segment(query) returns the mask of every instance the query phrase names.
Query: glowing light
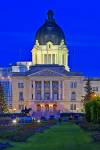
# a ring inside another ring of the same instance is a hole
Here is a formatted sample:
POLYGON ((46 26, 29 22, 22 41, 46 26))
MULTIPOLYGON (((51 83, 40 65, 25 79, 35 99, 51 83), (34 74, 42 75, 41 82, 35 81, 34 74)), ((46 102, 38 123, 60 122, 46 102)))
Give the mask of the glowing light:
POLYGON ((49 104, 49 107, 53 107, 53 104, 49 104))
POLYGON ((44 108, 44 104, 41 104, 41 107, 44 108))
POLYGON ((12 120, 13 125, 14 124, 18 123, 17 122, 16 119, 12 120))
POLYGON ((37 123, 40 123, 42 121, 39 119, 38 118, 37 123))
POLYGON ((13 110, 15 113, 16 109, 16 108, 14 108, 13 110))

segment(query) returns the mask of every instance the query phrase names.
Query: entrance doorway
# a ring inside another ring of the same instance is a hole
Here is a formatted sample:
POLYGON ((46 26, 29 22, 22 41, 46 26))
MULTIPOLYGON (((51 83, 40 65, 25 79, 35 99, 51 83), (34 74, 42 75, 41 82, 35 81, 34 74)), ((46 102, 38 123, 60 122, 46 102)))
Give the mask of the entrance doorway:
POLYGON ((44 111, 42 110, 47 111, 57 111, 57 104, 53 104, 49 103, 50 104, 40 103, 42 104, 37 104, 36 107, 37 107, 37 111, 44 111))
POLYGON ((54 104, 53 107, 53 111, 56 111, 57 109, 57 104, 54 104))
POLYGON ((37 104, 37 111, 41 111, 41 105, 39 104, 37 104))
POLYGON ((45 110, 48 111, 49 111, 49 104, 46 104, 45 106, 45 110))

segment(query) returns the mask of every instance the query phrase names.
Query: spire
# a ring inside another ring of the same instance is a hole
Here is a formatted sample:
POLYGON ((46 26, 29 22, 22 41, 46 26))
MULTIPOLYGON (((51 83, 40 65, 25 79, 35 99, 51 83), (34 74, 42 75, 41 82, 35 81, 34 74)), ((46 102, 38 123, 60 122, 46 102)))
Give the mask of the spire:
POLYGON ((48 14, 47 12, 48 17, 48 21, 52 22, 53 20, 54 22, 53 15, 54 15, 52 10, 48 10, 48 14))

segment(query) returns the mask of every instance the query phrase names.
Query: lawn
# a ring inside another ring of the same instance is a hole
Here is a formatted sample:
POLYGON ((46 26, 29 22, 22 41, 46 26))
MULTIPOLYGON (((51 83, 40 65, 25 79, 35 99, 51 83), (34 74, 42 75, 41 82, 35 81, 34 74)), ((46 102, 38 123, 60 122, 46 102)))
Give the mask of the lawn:
POLYGON ((100 143, 96 143, 92 142, 92 140, 90 136, 79 127, 71 123, 63 123, 65 124, 55 126, 47 130, 43 132, 45 133, 38 133, 35 135, 34 135, 27 140, 27 142, 23 143, 12 142, 11 144, 14 145, 10 148, 6 149, 7 150, 96 150, 100 149, 100 143))

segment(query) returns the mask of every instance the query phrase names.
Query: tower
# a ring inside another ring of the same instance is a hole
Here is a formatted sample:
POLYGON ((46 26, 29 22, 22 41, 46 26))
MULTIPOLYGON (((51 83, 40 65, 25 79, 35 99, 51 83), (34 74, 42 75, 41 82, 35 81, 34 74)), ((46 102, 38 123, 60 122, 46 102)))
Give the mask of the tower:
POLYGON ((36 33, 35 40, 35 44, 32 50, 32 61, 33 65, 40 64, 53 64, 64 65, 67 71, 69 71, 68 62, 68 50, 66 46, 65 37, 64 33, 61 28, 57 25, 55 20, 53 16, 53 13, 50 9, 47 14, 48 14, 48 17, 45 22, 38 30, 36 33))

